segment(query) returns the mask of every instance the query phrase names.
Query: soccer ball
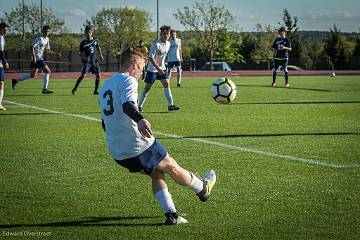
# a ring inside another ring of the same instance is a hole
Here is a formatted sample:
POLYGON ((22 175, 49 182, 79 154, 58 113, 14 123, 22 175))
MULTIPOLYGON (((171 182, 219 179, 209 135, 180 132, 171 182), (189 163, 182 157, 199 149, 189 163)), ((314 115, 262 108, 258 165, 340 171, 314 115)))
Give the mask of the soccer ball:
POLYGON ((235 83, 231 80, 227 78, 220 78, 216 80, 215 80, 211 87, 211 93, 212 97, 217 103, 224 104, 234 101, 237 92, 235 83))
POLYGON ((331 72, 330 75, 330 77, 335 77, 335 75, 336 77, 335 72, 331 72))

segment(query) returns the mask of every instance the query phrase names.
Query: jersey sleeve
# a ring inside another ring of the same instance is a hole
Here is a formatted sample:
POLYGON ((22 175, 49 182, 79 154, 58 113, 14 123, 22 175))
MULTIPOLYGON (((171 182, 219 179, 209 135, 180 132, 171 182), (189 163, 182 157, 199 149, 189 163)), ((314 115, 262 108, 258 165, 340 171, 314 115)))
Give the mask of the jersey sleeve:
POLYGON ((83 40, 80 44, 79 48, 79 52, 82 53, 84 50, 84 42, 83 40))
POLYGON ((292 46, 290 41, 291 40, 287 38, 287 47, 292 48, 292 46))
POLYGON ((121 82, 125 85, 119 86, 121 90, 121 94, 120 98, 121 104, 125 103, 126 102, 134 102, 136 105, 138 98, 137 90, 138 86, 137 81, 136 79, 132 80, 131 79, 127 79, 127 84, 124 84, 124 82, 121 82))
POLYGON ((0 36, 0 51, 4 51, 5 41, 3 36, 0 36))
POLYGON ((156 55, 158 48, 158 47, 157 43, 153 43, 151 47, 148 55, 150 58, 154 58, 156 55))
POLYGON ((276 50, 278 49, 276 42, 277 42, 277 39, 275 39, 272 45, 272 48, 276 50))
POLYGON ((37 47, 39 45, 40 39, 39 37, 38 37, 34 39, 31 45, 33 48, 37 47))

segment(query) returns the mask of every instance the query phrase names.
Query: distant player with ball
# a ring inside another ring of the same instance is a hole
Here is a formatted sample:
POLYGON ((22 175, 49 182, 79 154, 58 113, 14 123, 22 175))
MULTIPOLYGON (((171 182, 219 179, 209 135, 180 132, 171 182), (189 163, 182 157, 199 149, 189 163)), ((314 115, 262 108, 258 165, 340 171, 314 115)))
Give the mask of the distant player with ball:
POLYGON ((278 31, 280 36, 276 38, 272 46, 275 49, 276 53, 274 60, 273 69, 273 76, 272 87, 276 87, 276 80, 277 70, 278 70, 280 66, 284 72, 285 80, 285 87, 289 87, 288 78, 288 69, 287 69, 289 58, 289 51, 292 51, 291 43, 289 39, 286 36, 286 31, 285 27, 280 27, 278 31))

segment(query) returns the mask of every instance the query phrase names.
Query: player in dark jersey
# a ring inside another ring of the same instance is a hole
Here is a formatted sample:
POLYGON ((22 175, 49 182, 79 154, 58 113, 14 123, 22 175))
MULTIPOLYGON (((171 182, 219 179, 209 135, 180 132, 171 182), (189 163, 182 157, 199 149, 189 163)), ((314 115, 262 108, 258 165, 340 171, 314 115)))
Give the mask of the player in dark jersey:
POLYGON ((276 38, 272 46, 275 49, 276 53, 274 60, 273 69, 273 78, 272 87, 276 87, 276 76, 278 68, 281 66, 283 71, 284 71, 285 81, 285 87, 289 87, 288 78, 288 69, 287 69, 289 58, 289 53, 292 49, 290 40, 286 37, 286 31, 285 27, 281 27, 279 30, 279 34, 280 36, 276 38))
POLYGON ((93 31, 90 26, 86 26, 85 31, 86 39, 83 40, 80 45, 80 50, 79 50, 81 58, 83 65, 81 72, 81 74, 72 90, 72 94, 75 95, 78 87, 81 82, 84 78, 86 74, 91 72, 96 76, 94 92, 93 93, 94 95, 98 95, 98 89, 100 81, 100 67, 97 55, 97 51, 99 52, 100 60, 104 60, 101 49, 99 45, 99 41, 93 37, 93 31))

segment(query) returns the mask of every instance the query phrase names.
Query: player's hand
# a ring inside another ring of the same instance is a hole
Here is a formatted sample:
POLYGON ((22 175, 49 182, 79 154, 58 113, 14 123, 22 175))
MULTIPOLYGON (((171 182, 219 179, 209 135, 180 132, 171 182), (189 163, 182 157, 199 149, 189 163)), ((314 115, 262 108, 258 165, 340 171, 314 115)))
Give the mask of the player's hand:
POLYGON ((138 129, 141 135, 146 138, 150 138, 153 134, 151 128, 151 126, 150 121, 149 123, 146 119, 142 119, 137 122, 138 129))
POLYGON ((9 69, 9 64, 6 62, 4 66, 5 69, 9 69))
POLYGON ((164 74, 164 70, 160 69, 159 68, 158 72, 161 76, 162 75, 164 74))
POLYGON ((57 56, 60 57, 61 57, 61 53, 59 52, 57 52, 57 56))

